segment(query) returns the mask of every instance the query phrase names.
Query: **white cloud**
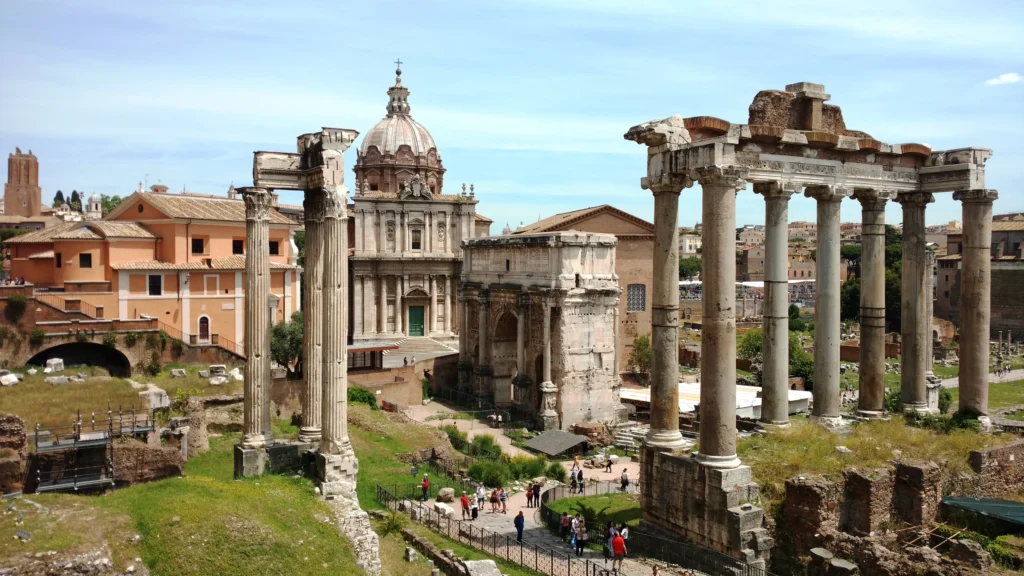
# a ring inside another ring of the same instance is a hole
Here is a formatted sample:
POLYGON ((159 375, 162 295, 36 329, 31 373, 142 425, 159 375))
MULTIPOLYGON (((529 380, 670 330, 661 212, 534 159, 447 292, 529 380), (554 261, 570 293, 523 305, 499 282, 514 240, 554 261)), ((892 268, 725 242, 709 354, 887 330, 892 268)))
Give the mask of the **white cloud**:
POLYGON ((997 77, 985 81, 985 84, 989 86, 993 86, 1005 84, 1013 84, 1021 81, 1022 77, 1016 72, 1011 72, 1002 74, 997 77))

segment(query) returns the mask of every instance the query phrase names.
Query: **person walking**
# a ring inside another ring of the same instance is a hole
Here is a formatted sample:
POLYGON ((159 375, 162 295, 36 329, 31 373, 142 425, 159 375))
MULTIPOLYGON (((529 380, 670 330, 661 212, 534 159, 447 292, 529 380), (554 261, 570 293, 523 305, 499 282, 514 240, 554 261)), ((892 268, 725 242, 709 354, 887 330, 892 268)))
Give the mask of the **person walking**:
POLYGON ((563 512, 561 517, 560 524, 560 534, 563 540, 564 541, 568 541, 569 537, 570 520, 569 516, 567 512, 563 512))
POLYGON ((486 490, 482 482, 478 484, 476 495, 476 500, 478 504, 478 508, 482 508, 486 497, 486 490))
POLYGON ((576 473, 574 470, 570 472, 570 494, 574 494, 577 489, 577 480, 576 473))
POLYGON ((577 473, 578 489, 578 495, 584 495, 585 483, 583 471, 581 468, 577 473))
POLYGON ((623 539, 625 543, 627 550, 629 546, 629 530, 628 526, 624 523, 622 523, 619 530, 619 534, 623 539))
POLYGON ((422 484, 421 482, 422 496, 422 501, 426 502, 428 500, 430 484, 427 474, 424 474, 422 484))
POLYGON ((575 455, 574 456, 574 461, 571 470, 574 470, 581 469, 579 455, 577 454, 575 455))
POLYGON ((630 482, 628 470, 627 468, 624 468, 621 475, 621 491, 626 492, 630 482))
POLYGON ((474 497, 471 503, 471 510, 472 520, 476 520, 478 518, 479 510, 479 500, 474 497))
POLYGON ((606 460, 605 469, 604 471, 607 473, 612 473, 612 470, 613 462, 610 456, 608 456, 606 460))
POLYGON ((499 494, 501 504, 502 512, 503 514, 507 514, 507 510, 508 494, 504 487, 501 487, 499 494))
POLYGON ((621 534, 616 534, 612 539, 611 545, 612 557, 612 568, 613 572, 618 573, 621 568, 623 559, 627 552, 625 541, 621 534))
POLYGON ((462 510, 462 516, 463 520, 467 519, 471 515, 470 510, 470 504, 469 499, 466 492, 464 490, 460 499, 462 510))
POLYGON ((535 483, 533 487, 533 495, 534 495, 533 499, 535 507, 539 507, 540 503, 541 487, 541 483, 535 483))
POLYGON ((531 481, 526 488, 527 507, 532 507, 533 493, 533 484, 531 481))
POLYGON ((581 524, 577 535, 576 542, 576 556, 582 556, 583 550, 585 545, 589 538, 585 525, 581 524))
POLYGON ((523 532, 525 525, 525 519, 522 511, 521 510, 514 520, 514 525, 516 529, 517 535, 517 542, 522 544, 523 538, 523 532))

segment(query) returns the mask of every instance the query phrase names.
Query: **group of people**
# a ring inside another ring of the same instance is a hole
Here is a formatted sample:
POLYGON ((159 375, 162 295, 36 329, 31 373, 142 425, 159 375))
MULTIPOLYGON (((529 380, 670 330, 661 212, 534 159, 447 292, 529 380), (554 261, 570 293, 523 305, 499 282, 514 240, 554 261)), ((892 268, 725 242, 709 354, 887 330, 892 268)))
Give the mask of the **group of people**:
MULTIPOLYGON (((629 528, 624 522, 617 527, 610 521, 605 528, 603 548, 606 560, 613 560, 613 571, 621 568, 622 559, 626 556, 629 542, 629 528)), ((563 512, 560 522, 560 533, 563 540, 568 542, 575 550, 577 556, 582 556, 584 549, 590 538, 585 519, 578 513, 571 518, 567 512, 563 512)))
POLYGON ((579 455, 575 455, 572 467, 570 469, 570 493, 584 494, 585 482, 583 471, 580 461, 579 455))
POLYGON ((483 483, 479 483, 474 494, 471 496, 464 490, 461 496, 460 501, 462 509, 462 518, 473 520, 477 519, 481 509, 484 508, 486 501, 490 503, 492 514, 500 512, 507 515, 508 494, 504 487, 500 486, 490 491, 489 495, 483 483))
POLYGON ((17 278, 7 278, 3 280, 2 284, 6 286, 21 286, 26 284, 24 278, 19 277, 17 278))
POLYGON ((540 505, 541 483, 531 481, 528 485, 526 491, 527 503, 527 507, 537 507, 540 505))

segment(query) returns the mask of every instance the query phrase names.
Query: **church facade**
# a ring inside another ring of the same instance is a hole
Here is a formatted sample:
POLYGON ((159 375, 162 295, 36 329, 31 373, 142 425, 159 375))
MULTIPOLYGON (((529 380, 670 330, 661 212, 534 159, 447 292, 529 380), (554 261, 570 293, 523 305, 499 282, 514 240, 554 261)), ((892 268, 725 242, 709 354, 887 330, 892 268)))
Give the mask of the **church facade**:
POLYGON ((409 90, 401 83, 401 70, 396 70, 396 83, 388 91, 387 115, 366 134, 357 153, 354 205, 350 263, 353 341, 401 340, 410 337, 430 337, 443 341, 455 341, 458 336, 458 314, 456 296, 462 264, 462 244, 465 240, 489 235, 490 220, 477 214, 475 191, 464 186, 455 194, 443 190, 445 171, 440 154, 430 133, 411 117, 408 99, 409 90))

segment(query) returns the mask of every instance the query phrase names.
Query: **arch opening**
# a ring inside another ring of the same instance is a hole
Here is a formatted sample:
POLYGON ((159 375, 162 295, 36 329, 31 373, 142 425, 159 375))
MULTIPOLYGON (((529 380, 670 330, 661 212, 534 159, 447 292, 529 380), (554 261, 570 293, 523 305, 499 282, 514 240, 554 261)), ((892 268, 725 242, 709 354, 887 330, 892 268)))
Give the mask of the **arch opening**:
POLYGON ((27 361, 25 365, 45 366, 47 360, 54 358, 62 358, 66 367, 77 365, 86 365, 104 368, 114 377, 125 378, 131 376, 131 364, 128 358, 121 352, 115 348, 91 342, 75 342, 61 344, 39 351, 27 361))

